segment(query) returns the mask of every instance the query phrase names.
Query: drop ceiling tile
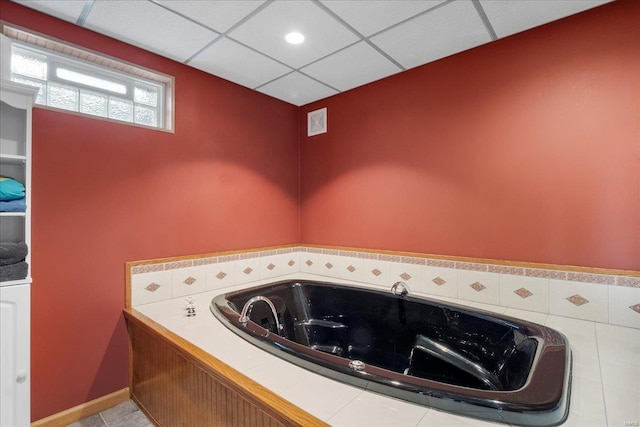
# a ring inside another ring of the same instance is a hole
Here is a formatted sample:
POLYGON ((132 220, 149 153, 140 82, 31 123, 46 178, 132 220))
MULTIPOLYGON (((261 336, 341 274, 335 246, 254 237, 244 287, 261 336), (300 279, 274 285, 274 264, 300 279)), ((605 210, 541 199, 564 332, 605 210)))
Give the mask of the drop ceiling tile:
POLYGON ((244 18, 260 6, 265 0, 222 1, 182 0, 156 0, 161 4, 198 22, 218 32, 225 32, 239 21, 244 18))
POLYGON ((151 2, 134 0, 120 0, 116 1, 96 0, 94 5, 85 23, 85 27, 120 40, 178 61, 183 62, 207 44, 216 38, 218 34, 173 13, 151 2))
POLYGON ((405 67, 410 68, 442 58, 474 47, 491 41, 490 36, 471 1, 458 1, 449 3, 381 33, 369 39, 405 67))
POLYGON ((398 67, 365 42, 359 42, 308 66, 299 70, 341 91, 348 90, 382 78, 401 71, 398 67))
POLYGON ((188 65, 247 87, 254 88, 270 81, 291 71, 292 69, 233 41, 226 38, 221 38, 189 61, 188 65))
POLYGON ((85 1, 69 0, 60 0, 55 2, 48 0, 13 0, 13 1, 22 5, 69 22, 76 23, 85 5, 85 1))
POLYGON ((552 1, 528 0, 481 0, 481 4, 498 37, 504 37, 589 9, 611 1, 609 0, 574 0, 552 1))
POLYGON ((361 34, 367 37, 424 11, 432 8, 444 2, 444 0, 398 0, 394 1, 382 0, 322 0, 321 2, 327 7, 361 34))
POLYGON ((257 89, 258 91, 290 103, 299 106, 336 94, 336 91, 316 81, 297 72, 293 72, 257 89))
POLYGON ((339 23, 319 7, 310 1, 298 1, 276 0, 237 28, 230 32, 229 36, 266 54, 294 68, 298 68, 357 41, 359 37, 339 23), (284 40, 285 35, 293 31, 301 32, 305 37, 305 42, 299 45, 291 45, 284 40))

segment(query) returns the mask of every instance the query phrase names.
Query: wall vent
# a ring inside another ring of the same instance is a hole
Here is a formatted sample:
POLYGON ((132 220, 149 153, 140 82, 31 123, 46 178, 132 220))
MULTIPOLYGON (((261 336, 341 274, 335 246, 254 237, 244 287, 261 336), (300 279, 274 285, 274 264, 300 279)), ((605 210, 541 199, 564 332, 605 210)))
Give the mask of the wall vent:
POLYGON ((327 132, 327 109, 326 107, 308 113, 308 136, 312 136, 325 133, 327 132))

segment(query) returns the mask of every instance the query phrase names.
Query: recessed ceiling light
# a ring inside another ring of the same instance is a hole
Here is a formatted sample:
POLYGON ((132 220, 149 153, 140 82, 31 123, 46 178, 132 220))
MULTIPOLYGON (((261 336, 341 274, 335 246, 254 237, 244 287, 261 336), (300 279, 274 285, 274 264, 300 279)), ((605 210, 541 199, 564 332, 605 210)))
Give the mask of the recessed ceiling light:
POLYGON ((288 43, 293 44, 300 44, 304 41, 305 37, 301 33, 295 32, 289 32, 285 37, 285 39, 288 43))

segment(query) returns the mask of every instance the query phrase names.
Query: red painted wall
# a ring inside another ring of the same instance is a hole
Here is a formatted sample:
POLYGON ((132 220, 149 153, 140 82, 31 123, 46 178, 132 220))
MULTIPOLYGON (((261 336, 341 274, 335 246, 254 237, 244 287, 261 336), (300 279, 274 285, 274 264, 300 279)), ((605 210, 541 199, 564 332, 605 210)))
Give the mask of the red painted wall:
POLYGON ((128 386, 128 343, 122 315, 126 261, 299 242, 299 197, 298 108, 179 64, 9 2, 0 0, 0 19, 175 76, 175 135, 35 108, 33 124, 33 227, 32 255, 34 280, 32 288, 32 420, 37 420, 128 386))
POLYGON ((328 107, 328 134, 308 138, 301 128, 301 241, 310 243, 559 264, 640 270, 640 24, 640 1, 620 1, 432 63, 301 108, 301 124, 306 125, 306 112, 328 107))
POLYGON ((377 248, 443 254, 640 270, 640 39, 640 2, 625 0, 428 65, 299 109, 143 51, 6 1, 0 0, 0 19, 176 76, 176 134, 169 134, 39 109, 34 112, 33 157, 32 420, 36 420, 127 386, 127 339, 122 317, 125 261, 298 242, 377 248), (299 135, 307 111, 325 106, 329 108, 329 134, 308 138, 299 135), (299 164, 302 189, 299 196, 299 164))

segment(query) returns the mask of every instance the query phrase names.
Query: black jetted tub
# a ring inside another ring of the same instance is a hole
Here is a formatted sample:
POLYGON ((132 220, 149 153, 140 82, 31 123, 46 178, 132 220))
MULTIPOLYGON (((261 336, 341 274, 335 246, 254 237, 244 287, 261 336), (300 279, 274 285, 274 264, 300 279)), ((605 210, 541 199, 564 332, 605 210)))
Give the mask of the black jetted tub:
POLYGON ((566 336, 547 327, 497 314, 410 295, 402 284, 389 291, 305 280, 301 281, 283 281, 217 296, 213 299, 210 307, 213 314, 235 333, 262 349, 312 371, 368 390, 458 414, 492 421, 529 426, 553 426, 563 423, 568 415, 571 372, 571 352, 566 336))

